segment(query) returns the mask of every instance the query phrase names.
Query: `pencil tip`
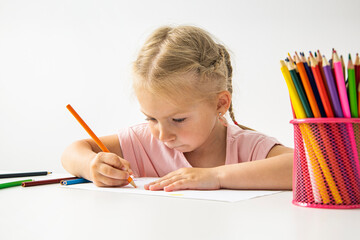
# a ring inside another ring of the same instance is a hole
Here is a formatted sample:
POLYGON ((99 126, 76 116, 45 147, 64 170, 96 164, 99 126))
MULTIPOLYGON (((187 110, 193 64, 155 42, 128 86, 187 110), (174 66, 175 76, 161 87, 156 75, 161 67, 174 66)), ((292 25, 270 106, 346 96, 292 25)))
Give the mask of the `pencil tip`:
POLYGON ((351 60, 351 54, 349 52, 348 59, 351 60))

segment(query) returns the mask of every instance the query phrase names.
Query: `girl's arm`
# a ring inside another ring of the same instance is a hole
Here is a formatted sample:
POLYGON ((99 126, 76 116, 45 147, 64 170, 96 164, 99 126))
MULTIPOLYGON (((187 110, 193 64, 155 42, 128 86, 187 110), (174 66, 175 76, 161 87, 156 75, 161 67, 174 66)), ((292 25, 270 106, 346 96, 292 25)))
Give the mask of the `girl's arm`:
POLYGON ((104 153, 92 139, 86 139, 77 141, 68 146, 62 154, 61 161, 63 166, 67 171, 75 176, 85 178, 92 181, 99 186, 118 186, 127 184, 126 180, 129 174, 132 174, 129 164, 126 160, 122 159, 122 153, 118 137, 115 133, 114 135, 102 137, 100 139, 109 150, 111 153, 104 153))
POLYGON ((281 145, 276 145, 270 151, 266 159, 231 165, 226 165, 217 167, 218 176, 220 188, 237 189, 285 189, 292 190, 292 178, 293 156, 293 149, 285 147, 281 145))
POLYGON ((147 190, 159 190, 172 191, 184 189, 218 189, 222 188, 233 189, 259 189, 263 190, 268 189, 274 190, 287 189, 292 189, 292 177, 293 155, 293 149, 279 145, 275 145, 270 151, 266 159, 243 163, 228 165, 224 165, 212 168, 182 168, 170 173, 158 180, 144 186, 147 190))

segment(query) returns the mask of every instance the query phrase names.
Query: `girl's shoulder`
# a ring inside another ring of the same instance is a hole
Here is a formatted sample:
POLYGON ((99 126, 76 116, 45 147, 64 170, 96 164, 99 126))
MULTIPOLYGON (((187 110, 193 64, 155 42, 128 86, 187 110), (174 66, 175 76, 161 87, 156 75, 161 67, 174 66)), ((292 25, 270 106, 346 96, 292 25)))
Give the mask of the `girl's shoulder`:
POLYGON ((261 132, 256 131, 252 130, 245 130, 237 126, 229 124, 227 132, 227 142, 235 142, 244 144, 265 141, 269 141, 275 143, 279 143, 277 139, 273 137, 267 135, 261 132))
POLYGON ((236 163, 247 162, 265 158, 272 147, 278 144, 282 144, 278 140, 263 133, 257 131, 240 129, 240 127, 233 125, 229 125, 227 133, 227 157, 226 164, 231 164, 236 163))
POLYGON ((123 128, 118 131, 121 136, 125 137, 125 136, 129 137, 134 136, 142 138, 146 138, 151 137, 151 133, 147 123, 141 123, 129 127, 123 128))

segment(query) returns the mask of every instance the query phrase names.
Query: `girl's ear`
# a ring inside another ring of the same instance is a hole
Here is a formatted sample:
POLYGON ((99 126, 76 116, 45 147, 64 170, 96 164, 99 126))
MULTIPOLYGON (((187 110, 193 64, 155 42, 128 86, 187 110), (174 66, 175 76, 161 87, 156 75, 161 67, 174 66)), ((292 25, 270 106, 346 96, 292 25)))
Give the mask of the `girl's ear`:
POLYGON ((219 93, 217 97, 217 112, 222 112, 220 113, 225 114, 228 110, 230 106, 232 97, 230 92, 228 91, 223 91, 219 93))

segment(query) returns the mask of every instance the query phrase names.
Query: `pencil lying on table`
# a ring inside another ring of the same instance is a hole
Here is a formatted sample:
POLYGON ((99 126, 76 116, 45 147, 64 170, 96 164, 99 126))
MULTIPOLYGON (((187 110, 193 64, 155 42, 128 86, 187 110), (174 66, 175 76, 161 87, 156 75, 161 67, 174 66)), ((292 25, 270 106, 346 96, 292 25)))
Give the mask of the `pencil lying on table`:
MULTIPOLYGON (((72 107, 69 103, 66 107, 76 119, 82 126, 96 143, 100 148, 103 152, 110 152, 107 148, 95 134, 82 119, 72 107)), ((129 175, 128 181, 132 186, 136 188, 136 185, 131 177, 129 175)))
POLYGON ((1 183, 0 185, 0 189, 12 187, 19 186, 21 186, 23 182, 29 182, 34 180, 30 179, 24 179, 26 180, 12 181, 14 182, 1 183))
POLYGON ((0 174, 0 178, 9 178, 22 177, 39 176, 51 174, 52 172, 45 171, 42 171, 38 172, 28 172, 18 173, 14 173, 0 174))
POLYGON ((88 180, 83 178, 75 178, 77 179, 65 180, 61 180, 60 184, 63 185, 70 185, 83 183, 87 183, 92 182, 88 180))
POLYGON ((64 178, 50 179, 34 181, 28 182, 24 182, 22 183, 22 187, 26 187, 42 185, 49 184, 59 183, 64 180, 68 180, 79 179, 76 177, 67 177, 69 178, 64 178))

